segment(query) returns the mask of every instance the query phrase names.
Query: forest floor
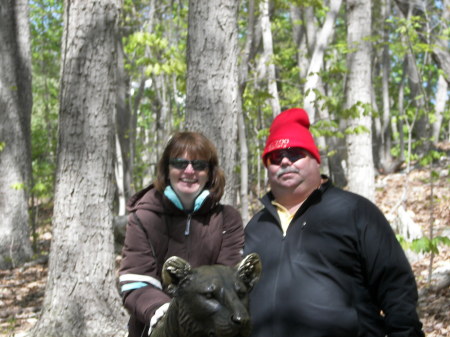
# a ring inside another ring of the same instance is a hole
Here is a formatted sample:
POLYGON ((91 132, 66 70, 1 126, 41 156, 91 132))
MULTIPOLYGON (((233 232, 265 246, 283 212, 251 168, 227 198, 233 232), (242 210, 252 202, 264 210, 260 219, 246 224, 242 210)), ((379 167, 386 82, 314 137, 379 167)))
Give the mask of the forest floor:
MULTIPOLYGON (((399 173, 377 176, 377 203, 390 220, 390 215, 402 204, 410 219, 420 226, 425 236, 430 234, 430 223, 433 223, 434 236, 442 235, 450 237, 450 181, 449 168, 450 162, 448 158, 433 170, 439 175, 439 179, 430 185, 430 170, 415 168, 409 174, 399 173), (435 202, 431 205, 431 194, 435 202), (406 200, 403 204, 400 200, 406 200)), ((47 215, 47 223, 39 226, 39 249, 42 253, 40 258, 21 267, 8 270, 0 270, 0 336, 25 336, 38 319, 44 295, 48 265, 47 260, 51 237, 51 216, 47 215)), ((414 256, 411 261, 418 285, 420 297, 418 311, 424 326, 424 331, 428 337, 450 337, 450 288, 448 284, 444 286, 438 276, 450 273, 450 247, 440 244, 438 253, 433 258, 429 252, 414 256), (432 259, 432 278, 429 282, 429 271, 432 259)))

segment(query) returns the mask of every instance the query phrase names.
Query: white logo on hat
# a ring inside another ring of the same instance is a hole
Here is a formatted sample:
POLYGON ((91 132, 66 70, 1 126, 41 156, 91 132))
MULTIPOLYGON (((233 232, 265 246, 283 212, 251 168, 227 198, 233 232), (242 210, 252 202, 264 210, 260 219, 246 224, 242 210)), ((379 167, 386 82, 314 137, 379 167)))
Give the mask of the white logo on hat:
POLYGON ((290 140, 288 139, 279 139, 274 141, 270 144, 269 145, 267 151, 267 153, 272 151, 273 150, 284 148, 288 147, 290 140))

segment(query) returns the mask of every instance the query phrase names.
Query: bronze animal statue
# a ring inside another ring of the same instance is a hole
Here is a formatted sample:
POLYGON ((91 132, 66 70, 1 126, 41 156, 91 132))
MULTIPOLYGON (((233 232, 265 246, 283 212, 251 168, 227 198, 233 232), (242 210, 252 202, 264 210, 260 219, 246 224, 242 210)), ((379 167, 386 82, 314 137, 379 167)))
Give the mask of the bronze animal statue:
POLYGON ((259 278, 261 271, 261 263, 258 254, 249 254, 235 268, 219 265, 214 265, 191 268, 188 262, 178 257, 171 257, 164 263, 162 275, 163 285, 168 293, 173 297, 166 313, 152 330, 150 337, 248 337, 251 329, 250 315, 248 309, 248 294, 259 278))

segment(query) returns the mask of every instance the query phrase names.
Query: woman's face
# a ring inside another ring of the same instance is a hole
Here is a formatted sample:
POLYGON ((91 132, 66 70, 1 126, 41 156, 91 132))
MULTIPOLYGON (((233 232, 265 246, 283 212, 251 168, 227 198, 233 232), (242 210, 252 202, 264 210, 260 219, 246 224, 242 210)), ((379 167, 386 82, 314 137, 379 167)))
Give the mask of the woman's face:
POLYGON ((171 186, 179 197, 183 200, 184 198, 195 199, 203 190, 208 181, 209 171, 208 173, 209 167, 207 160, 192 160, 190 156, 186 152, 184 155, 176 158, 171 158, 169 165, 169 178, 171 186))

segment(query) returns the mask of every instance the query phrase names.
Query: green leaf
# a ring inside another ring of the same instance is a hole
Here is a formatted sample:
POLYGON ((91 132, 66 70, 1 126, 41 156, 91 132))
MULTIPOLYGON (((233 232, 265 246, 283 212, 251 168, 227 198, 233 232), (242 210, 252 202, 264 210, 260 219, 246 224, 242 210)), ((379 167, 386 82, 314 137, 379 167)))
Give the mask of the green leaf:
POLYGON ((430 243, 431 243, 429 239, 425 237, 421 237, 423 238, 416 239, 412 241, 411 245, 411 249, 416 252, 430 252, 431 250, 430 243))
POLYGON ((25 184, 22 182, 18 182, 11 184, 10 187, 15 190, 21 190, 25 189, 25 184))

